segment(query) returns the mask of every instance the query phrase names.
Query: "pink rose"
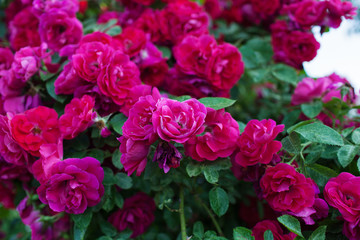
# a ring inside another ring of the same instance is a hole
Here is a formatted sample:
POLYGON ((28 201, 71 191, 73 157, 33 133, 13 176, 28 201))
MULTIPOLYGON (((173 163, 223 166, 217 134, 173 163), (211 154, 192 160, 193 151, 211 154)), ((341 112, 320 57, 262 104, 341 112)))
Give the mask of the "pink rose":
POLYGON ((360 239, 360 227, 359 222, 349 222, 345 221, 344 223, 343 230, 344 235, 350 240, 356 240, 360 239))
POLYGON ((114 36, 114 40, 115 39, 120 41, 123 48, 124 53, 132 57, 138 54, 145 46, 147 40, 146 37, 145 33, 140 29, 139 29, 132 27, 128 27, 124 29, 120 35, 114 36))
POLYGON ((44 204, 48 204, 51 209, 56 212, 62 212, 64 211, 71 214, 82 214, 86 209, 88 207, 94 206, 99 203, 104 193, 104 188, 102 184, 102 181, 104 177, 104 172, 99 161, 91 157, 86 157, 82 159, 72 158, 66 159, 55 164, 52 168, 51 176, 46 183, 41 184, 37 191, 39 198, 44 204))
MULTIPOLYGON (((147 35, 151 35, 150 36, 151 41, 155 43, 160 42, 167 42, 165 41, 170 39, 168 39, 169 37, 168 36, 164 36, 161 26, 159 22, 161 18, 160 17, 159 10, 155 10, 150 8, 148 8, 139 16, 133 24, 132 26, 137 27, 135 28, 142 29, 147 35)), ((164 32, 167 33, 167 31, 164 32)))
POLYGON ((76 74, 80 77, 89 82, 96 82, 100 72, 102 68, 105 68, 114 51, 113 48, 106 44, 96 41, 91 42, 86 42, 81 44, 79 48, 76 52, 72 57, 72 64, 76 74))
POLYGON ((35 94, 34 96, 28 94, 16 97, 7 97, 4 99, 3 106, 5 112, 10 112, 15 114, 22 113, 27 110, 37 107, 41 105, 41 101, 40 96, 39 94, 35 94))
POLYGON ((16 165, 23 166, 31 165, 31 163, 33 160, 31 156, 16 143, 11 134, 10 129, 9 121, 8 117, 0 115, 0 153, 2 158, 9 163, 16 165))
POLYGON ((157 108, 156 105, 160 98, 161 98, 160 94, 157 89, 154 89, 152 95, 148 95, 138 98, 138 100, 129 111, 129 116, 127 120, 123 126, 123 135, 127 138, 134 140, 140 141, 146 141, 150 144, 154 143, 158 137, 154 129, 152 122, 152 117, 157 108))
POLYGON ((109 60, 108 65, 103 68, 102 69, 97 80, 98 85, 101 92, 105 95, 111 98, 116 104, 120 105, 124 104, 127 98, 132 87, 141 84, 140 77, 140 73, 138 67, 131 60, 130 62, 129 56, 117 50, 109 60))
POLYGON ((306 178, 303 174, 297 173, 294 167, 284 163, 280 163, 275 166, 268 168, 263 176, 260 181, 260 187, 263 192, 263 196, 274 210, 279 212, 286 211, 296 213, 301 212, 304 208, 313 206, 315 201, 315 195, 314 182, 310 178, 306 178))
POLYGON ((4 70, 8 70, 10 68, 14 58, 13 54, 9 48, 0 48, 0 71, 4 70))
POLYGON ((224 109, 218 110, 217 111, 207 107, 207 114, 204 125, 205 129, 205 133, 200 136, 195 136, 188 140, 185 144, 185 150, 186 154, 190 156, 194 159, 198 161, 211 160, 211 161, 215 160, 220 157, 223 158, 230 156, 236 148, 236 141, 240 135, 239 126, 237 122, 232 118, 230 114, 224 111, 224 109))
POLYGON ((280 7, 281 5, 280 0, 262 1, 264 0, 251 0, 252 8, 253 6, 254 11, 260 14, 264 14, 266 16, 274 14, 280 7))
POLYGON ((40 46, 41 42, 40 37, 38 30, 39 22, 38 18, 32 13, 32 7, 28 7, 19 11, 9 24, 9 30, 10 36, 9 38, 12 49, 18 50, 22 48, 27 46, 31 47, 40 46))
POLYGON ((291 240, 295 239, 297 235, 293 233, 285 234, 284 234, 282 229, 278 222, 277 221, 269 220, 264 220, 260 222, 259 222, 253 227, 252 232, 252 236, 254 236, 256 240, 264 240, 264 234, 267 230, 271 230, 272 234, 273 234, 274 240, 291 240))
POLYGON ((240 78, 244 71, 244 64, 242 60, 241 55, 239 51, 236 47, 232 45, 227 43, 223 43, 216 48, 213 52, 206 69, 206 74, 211 84, 219 89, 228 90, 232 88, 237 82, 240 78))
POLYGON ((333 207, 339 210, 342 216, 346 221, 354 223, 360 221, 360 194, 358 190, 360 186, 360 177, 356 177, 351 174, 346 172, 342 172, 336 178, 331 178, 325 186, 324 191, 324 197, 328 204, 333 207))
POLYGON ((49 48, 56 51, 60 51, 64 47, 71 44, 77 44, 81 40, 83 32, 82 31, 82 25, 80 21, 75 17, 70 16, 67 12, 54 8, 49 11, 45 13, 40 16, 39 31, 41 39, 43 42, 47 43, 49 48))
POLYGON ((54 84, 55 88, 55 92, 57 95, 62 94, 73 94, 77 88, 86 84, 86 82, 77 75, 73 67, 73 63, 71 61, 65 65, 63 70, 55 81, 54 84))
POLYGON ((111 215, 108 220, 119 232, 123 231, 127 228, 131 229, 133 232, 130 238, 134 238, 139 235, 145 232, 155 219, 154 213, 156 209, 155 203, 153 199, 144 193, 139 192, 131 197, 126 199, 122 208, 118 210, 111 215))
POLYGON ((134 141, 123 136, 118 139, 120 141, 120 145, 119 149, 122 154, 120 160, 125 170, 129 176, 134 172, 136 171, 136 175, 139 177, 144 170, 146 166, 147 161, 147 157, 150 150, 150 145, 145 141, 134 141))
POLYGON ((77 98, 72 99, 70 103, 65 106, 65 111, 63 115, 59 119, 59 126, 61 134, 64 139, 72 139, 76 137, 80 133, 84 131, 93 124, 93 121, 96 117, 96 113, 93 108, 94 108, 95 102, 94 98, 88 95, 84 95, 81 99, 77 98))
POLYGON ((13 97, 20 96, 22 91, 26 84, 23 80, 15 77, 15 73, 13 69, 8 69, 10 70, 0 70, 0 95, 7 98, 9 97, 13 97))
POLYGON ((297 85, 292 96, 292 100, 291 101, 293 105, 299 105, 303 103, 311 102, 312 100, 316 98, 320 98, 326 90, 326 89, 329 84, 329 80, 325 78, 320 78, 317 80, 315 80, 311 78, 303 78, 297 85))
POLYGON ((182 41, 182 42, 175 46, 173 50, 177 65, 176 65, 183 73, 195 75, 202 77, 206 76, 205 70, 207 69, 210 60, 214 51, 217 47, 216 40, 212 36, 208 35, 202 35, 199 37, 188 35, 182 41))
POLYGON ((155 0, 133 0, 134 2, 147 6, 151 5, 155 0))
POLYGON ((37 48, 26 47, 19 50, 19 51, 15 53, 14 60, 12 64, 12 68, 14 71, 16 79, 17 78, 18 78, 24 82, 30 79, 31 77, 37 73, 41 65, 41 55, 40 50, 41 49, 37 48))
POLYGON ((79 11, 79 2, 76 0, 34 0, 32 4, 33 6, 33 11, 39 16, 44 13, 48 12, 53 9, 61 10, 65 12, 70 16, 75 17, 77 12, 79 11))
POLYGON ((164 98, 159 100, 157 104, 157 110, 153 114, 152 119, 152 123, 154 127, 155 131, 159 136, 162 139, 169 142, 174 141, 179 143, 183 143, 193 136, 197 134, 201 134, 204 130, 203 124, 204 124, 207 111, 205 106, 196 99, 190 99, 183 102, 179 102, 174 100, 164 98))
POLYGON ((284 125, 276 125, 275 121, 271 119, 267 120, 265 119, 260 121, 256 120, 252 120, 248 123, 243 132, 240 136, 237 143, 240 149, 238 153, 235 156, 235 162, 244 167, 255 165, 259 163, 264 164, 269 164, 275 154, 280 150, 282 146, 281 142, 274 140, 280 132, 282 132, 284 128, 284 125))

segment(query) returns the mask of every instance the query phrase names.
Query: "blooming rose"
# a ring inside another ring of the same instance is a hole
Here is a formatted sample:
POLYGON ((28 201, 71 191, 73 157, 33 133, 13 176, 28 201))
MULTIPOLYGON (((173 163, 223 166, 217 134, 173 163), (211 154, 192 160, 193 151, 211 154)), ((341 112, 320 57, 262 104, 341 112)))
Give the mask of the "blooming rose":
POLYGON ((223 43, 216 48, 213 52, 206 69, 206 74, 211 84, 219 89, 228 90, 232 88, 240 78, 244 71, 244 64, 242 60, 241 55, 239 51, 236 47, 232 45, 227 43, 223 43))
POLYGON ((215 160, 220 157, 227 157, 231 155, 236 148, 236 141, 240 135, 239 126, 237 122, 232 118, 230 114, 224 111, 224 109, 218 110, 207 108, 207 114, 204 125, 205 127, 205 133, 200 136, 195 136, 188 140, 185 144, 185 150, 186 154, 190 156, 194 159, 199 161, 210 160, 215 160))
POLYGON ((134 2, 145 5, 146 6, 148 6, 152 4, 155 0, 133 0, 134 2))
POLYGON ((78 76, 89 82, 96 82, 99 75, 101 69, 106 67, 108 59, 111 57, 114 51, 113 48, 106 44, 96 41, 91 42, 86 42, 80 45, 79 49, 77 49, 76 53, 72 56, 73 62, 72 60, 73 68, 78 76))
POLYGON ((37 191, 39 198, 44 204, 48 204, 51 209, 56 212, 62 212, 64 211, 71 214, 80 214, 84 212, 88 206, 94 206, 99 203, 104 193, 104 188, 102 184, 102 181, 104 177, 104 172, 99 161, 91 157, 86 157, 82 159, 72 158, 66 159, 55 164, 53 166, 51 170, 51 176, 45 183, 41 184, 37 191))
POLYGON ((119 231, 123 231, 127 228, 131 229, 133 232, 130 238, 134 238, 139 235, 145 232, 154 220, 155 218, 154 213, 156 209, 155 203, 153 199, 144 193, 140 192, 129 198, 125 199, 123 207, 115 212, 109 217, 108 221, 119 231))
POLYGON ((12 136, 17 143, 24 149, 34 156, 40 156, 39 151, 41 145, 45 143, 56 143, 60 136, 60 132, 58 128, 58 116, 55 110, 43 106, 39 106, 39 107, 28 110, 23 113, 15 115, 10 121, 10 125, 12 136))
POLYGON ((259 163, 266 164, 270 163, 272 159, 274 154, 280 150, 282 146, 281 142, 277 141, 274 141, 278 134, 283 131, 285 125, 276 125, 275 121, 271 119, 267 120, 265 119, 260 121, 256 120, 252 120, 248 123, 243 132, 240 136, 237 143, 240 149, 238 153, 235 156, 235 162, 244 167, 255 165, 259 163))
POLYGON ((154 89, 152 95, 147 95, 139 98, 138 100, 129 111, 129 116, 123 126, 123 135, 127 138, 134 140, 141 140, 146 141, 150 144, 154 143, 158 137, 154 129, 152 122, 152 118, 153 114, 156 109, 156 105, 158 101, 161 97, 157 89, 154 89))
POLYGON ((146 41, 146 37, 144 32, 140 29, 139 29, 132 27, 128 27, 124 29, 120 35, 114 36, 114 39, 116 39, 120 41, 122 45, 124 53, 132 57, 136 55, 145 47, 146 41))
POLYGON ((66 12, 70 16, 75 17, 77 12, 79 11, 79 2, 76 0, 34 0, 32 4, 33 6, 33 12, 34 12, 39 16, 44 13, 48 12, 52 9, 62 10, 62 11, 66 12))
POLYGON ((58 10, 57 8, 54 8, 49 11, 45 13, 40 16, 39 31, 41 39, 43 42, 47 43, 49 48, 53 50, 57 51, 61 50, 64 46, 71 44, 77 44, 81 39, 83 33, 82 30, 82 25, 80 21, 76 17, 72 17, 66 12, 62 10, 58 10))
POLYGON ((315 195, 314 182, 310 178, 306 178, 303 174, 298 173, 294 168, 294 167, 284 163, 280 163, 275 166, 268 168, 263 176, 260 181, 260 187, 263 192, 263 196, 274 210, 282 212, 282 211, 286 211, 296 213, 301 212, 304 208, 313 206, 315 201, 315 195))
POLYGON ((328 204, 333 207, 338 209, 345 220, 352 223, 360 221, 360 194, 358 190, 360 186, 360 177, 356 177, 351 174, 346 172, 342 172, 335 178, 331 178, 325 186, 324 191, 324 197, 328 204))
POLYGON ((38 18, 32 13, 32 7, 27 7, 20 11, 16 15, 13 19, 9 24, 10 40, 11 47, 16 50, 29 46, 30 47, 40 46, 41 42, 40 37, 38 30, 39 22, 38 18))
POLYGON ((16 79, 17 78, 25 82, 26 81, 30 79, 34 74, 38 72, 39 69, 41 64, 40 54, 40 50, 41 49, 37 48, 26 47, 21 49, 15 53, 14 60, 12 64, 12 68, 14 71, 16 79))
POLYGON ((344 235, 350 240, 356 240, 360 239, 360 227, 359 222, 349 222, 345 221, 344 223, 343 230, 344 235))
POLYGON ((129 56, 117 50, 109 61, 107 66, 102 69, 98 77, 97 81, 100 91, 105 95, 111 98, 116 104, 120 105, 124 104, 127 98, 132 87, 141 84, 140 77, 140 73, 138 67, 131 60, 130 62, 129 56))
POLYGON ((199 37, 188 35, 182 41, 182 42, 177 45, 173 48, 174 56, 176 60, 177 66, 183 73, 196 75, 201 77, 205 77, 206 75, 205 71, 209 63, 209 61, 217 46, 216 40, 212 36, 208 35, 202 35, 199 37))
POLYGON ((3 97, 15 97, 21 95, 22 90, 25 85, 25 82, 20 79, 15 77, 15 74, 13 69, 8 69, 10 70, 0 70, 0 95, 3 97))
POLYGON ((271 15, 275 13, 275 11, 279 9, 280 5, 280 0, 262 1, 264 0, 251 0, 251 3, 253 8, 255 12, 266 15, 271 15))
POLYGON ((11 67, 11 63, 13 62, 14 57, 10 49, 8 48, 0 48, 0 71, 3 70, 7 70, 11 67))
POLYGON ((37 107, 41 105, 41 101, 39 93, 34 95, 29 94, 28 94, 16 97, 8 97, 4 99, 3 106, 5 112, 10 112, 16 114, 18 113, 22 113, 27 110, 37 107))
POLYGON ((123 136, 118 139, 120 141, 120 145, 119 149, 122 154, 120 160, 125 170, 128 174, 129 176, 134 172, 136 171, 136 175, 139 177, 144 170, 147 162, 147 157, 150 149, 150 145, 145 141, 135 141, 125 137, 123 136))
POLYGON ((71 61, 65 65, 63 70, 55 81, 54 83, 55 89, 55 93, 59 95, 60 94, 73 94, 77 88, 86 84, 86 82, 77 75, 73 67, 73 65, 71 61))
POLYGON ((159 100, 157 104, 157 110, 153 113, 152 118, 152 123, 155 130, 161 139, 169 142, 174 141, 179 143, 183 143, 193 136, 197 134, 201 134, 204 130, 203 124, 204 124, 207 111, 205 106, 196 99, 190 99, 183 102, 179 102, 174 100, 164 98, 159 100))
MULTIPOLYGON (((137 27, 135 28, 141 29, 148 35, 150 35, 151 42, 163 42, 170 39, 168 38, 170 37, 164 36, 164 34, 163 30, 161 27, 159 22, 160 16, 159 11, 154 9, 148 8, 139 16, 133 24, 132 26, 137 27)), ((165 31, 166 35, 167 34, 169 32, 165 31)))
POLYGON ((59 119, 59 126, 61 134, 64 139, 72 139, 76 137, 80 133, 86 130, 90 126, 92 125, 93 121, 96 117, 96 113, 93 109, 95 104, 95 99, 88 95, 84 95, 81 99, 77 98, 72 99, 70 103, 65 106, 65 111, 63 115, 59 119))
POLYGON ((320 78, 317 80, 315 80, 311 78, 303 78, 297 85, 292 96, 292 100, 291 101, 293 105, 299 105, 303 103, 310 102, 315 98, 320 98, 325 91, 329 83, 328 79, 324 78, 320 78))
POLYGON ((252 236, 254 236, 256 240, 264 240, 264 234, 267 230, 271 230, 272 234, 273 234, 274 240, 291 240, 295 239, 297 235, 293 233, 285 234, 284 234, 282 229, 277 221, 269 220, 265 220, 260 222, 259 222, 253 227, 252 232, 252 236))
POLYGON ((3 159, 9 163, 16 165, 20 165, 24 166, 28 165, 31 160, 32 160, 31 156, 19 146, 13 138, 10 131, 9 121, 8 117, 0 115, 0 154, 3 159))

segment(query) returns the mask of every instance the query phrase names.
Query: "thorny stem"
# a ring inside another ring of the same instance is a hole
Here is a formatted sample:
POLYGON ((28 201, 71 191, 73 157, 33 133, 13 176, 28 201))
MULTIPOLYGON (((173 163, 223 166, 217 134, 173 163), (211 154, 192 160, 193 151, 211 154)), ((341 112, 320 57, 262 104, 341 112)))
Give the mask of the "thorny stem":
POLYGON ((181 234, 181 239, 183 240, 187 240, 186 226, 184 210, 184 190, 182 186, 180 188, 180 207, 179 212, 180 216, 181 234))
POLYGON ((197 194, 195 197, 195 198, 198 203, 204 208, 211 219, 217 231, 220 236, 225 236, 220 227, 213 213, 208 207, 201 199, 197 194))

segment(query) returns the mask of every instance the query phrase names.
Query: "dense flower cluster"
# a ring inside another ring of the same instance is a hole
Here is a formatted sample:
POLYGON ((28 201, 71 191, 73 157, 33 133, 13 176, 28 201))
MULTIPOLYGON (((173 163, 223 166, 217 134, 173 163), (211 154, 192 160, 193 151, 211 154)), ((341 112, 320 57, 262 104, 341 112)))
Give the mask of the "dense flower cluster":
MULTIPOLYGON (((296 82, 303 62, 314 59, 320 46, 311 32, 312 26, 320 26, 322 32, 339 26, 343 18, 350 19, 356 14, 352 3, 338 0, 208 0, 204 1, 178 0, 133 0, 101 1, 55 0, 16 0, 1 3, 5 8, 5 17, 0 16, 7 29, 0 32, 0 198, 1 208, 16 209, 23 223, 30 228, 32 239, 69 239, 76 235, 82 239, 101 239, 103 233, 109 238, 119 239, 134 238, 145 233, 144 239, 175 239, 182 230, 181 239, 191 238, 185 225, 195 222, 193 238, 215 239, 215 232, 202 230, 203 210, 196 211, 194 206, 202 208, 209 214, 220 235, 225 235, 219 227, 229 220, 225 214, 228 208, 240 212, 238 224, 246 223, 256 240, 263 240, 265 231, 270 230, 275 240, 294 240, 297 234, 285 231, 275 219, 281 215, 287 215, 294 221, 300 220, 301 226, 314 225, 326 218, 323 223, 343 221, 343 233, 350 239, 360 239, 360 202, 358 170, 353 170, 359 154, 359 111, 345 115, 356 108, 357 95, 349 82, 335 73, 316 80, 308 77, 296 82), (319 133, 316 129, 300 132, 315 125, 323 127, 319 133), (225 217, 222 223, 217 223, 215 215, 225 217), (178 212, 181 220, 179 225, 174 219, 178 212), (258 30, 260 38, 252 39, 258 30), (152 227, 153 223, 167 225, 152 227), (164 211, 159 214, 156 208, 164 211), (247 219, 250 211, 253 216, 247 219)), ((0 239, 7 225, 0 222, 0 239)), ((16 216, 4 211, 4 218, 16 216)), ((12 239, 26 237, 8 235, 12 239)), ((238 235, 244 228, 233 232, 238 235)))

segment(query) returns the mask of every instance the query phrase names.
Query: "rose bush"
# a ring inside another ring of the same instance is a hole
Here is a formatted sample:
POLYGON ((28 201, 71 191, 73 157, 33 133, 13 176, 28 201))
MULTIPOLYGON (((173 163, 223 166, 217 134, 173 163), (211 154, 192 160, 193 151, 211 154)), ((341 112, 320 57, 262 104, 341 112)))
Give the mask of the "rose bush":
POLYGON ((313 27, 318 26, 321 33, 340 26, 343 19, 352 19, 357 10, 349 1, 331 0, 202 0, 119 0, 115 1, 43 0, 0 1, 0 173, 0 239, 45 239, 106 240, 110 239, 205 240, 289 240, 360 239, 360 159, 360 114, 357 94, 347 79, 335 73, 315 79, 307 76, 302 63, 314 59, 320 47, 312 32, 313 27))

